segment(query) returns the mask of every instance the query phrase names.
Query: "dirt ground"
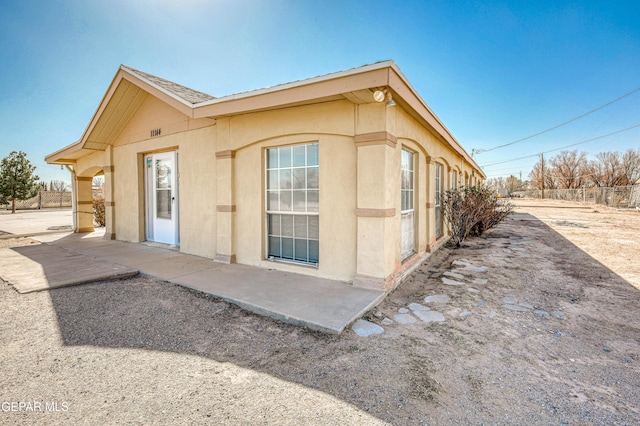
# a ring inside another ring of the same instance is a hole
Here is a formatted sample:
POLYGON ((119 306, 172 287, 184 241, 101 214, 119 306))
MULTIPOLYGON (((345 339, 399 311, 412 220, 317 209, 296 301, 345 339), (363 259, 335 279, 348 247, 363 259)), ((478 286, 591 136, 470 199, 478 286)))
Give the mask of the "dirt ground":
MULTIPOLYGON (((198 293, 148 277, 99 283, 22 295, 0 282, 0 424, 9 424, 408 424, 629 425, 640 424, 640 284, 639 280, 640 212, 621 212, 601 207, 519 200, 516 214, 482 238, 466 241, 462 249, 440 249, 366 318, 383 326, 385 333, 363 338, 348 330, 340 336, 324 335, 255 315, 198 293), (444 313, 445 322, 401 324, 393 319, 415 302, 444 313), (464 263, 478 267, 457 279, 462 285, 445 285, 443 279, 461 273, 464 263), (451 301, 441 305, 425 303, 425 296, 447 294, 451 301)), ((5 245, 34 243, 27 239, 0 240, 5 245)))

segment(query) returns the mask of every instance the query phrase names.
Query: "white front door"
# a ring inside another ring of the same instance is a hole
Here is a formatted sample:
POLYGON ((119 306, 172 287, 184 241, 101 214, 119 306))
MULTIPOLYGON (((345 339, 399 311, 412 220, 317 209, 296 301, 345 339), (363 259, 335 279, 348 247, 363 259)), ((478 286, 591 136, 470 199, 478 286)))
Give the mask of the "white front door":
POLYGON ((145 155, 146 177, 146 204, 147 208, 146 215, 147 220, 146 235, 147 240, 174 245, 179 245, 178 190, 177 151, 145 155))

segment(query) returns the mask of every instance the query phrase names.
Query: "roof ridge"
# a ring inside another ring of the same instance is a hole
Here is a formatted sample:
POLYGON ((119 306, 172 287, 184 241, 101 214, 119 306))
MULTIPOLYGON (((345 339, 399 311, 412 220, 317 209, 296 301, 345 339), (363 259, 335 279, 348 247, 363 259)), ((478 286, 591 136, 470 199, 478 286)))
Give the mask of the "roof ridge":
POLYGON ((192 105, 211 100, 216 99, 216 97, 208 94, 157 76, 144 72, 123 64, 121 68, 135 74, 139 77, 171 94, 192 105))

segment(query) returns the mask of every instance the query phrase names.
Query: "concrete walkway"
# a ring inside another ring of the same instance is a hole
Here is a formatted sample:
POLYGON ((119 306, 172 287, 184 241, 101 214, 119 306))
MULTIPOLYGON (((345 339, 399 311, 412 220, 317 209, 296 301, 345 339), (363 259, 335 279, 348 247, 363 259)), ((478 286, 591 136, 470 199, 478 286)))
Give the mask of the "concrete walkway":
POLYGON ((59 247, 42 244, 7 248, 0 248, 0 278, 12 285, 21 294, 58 288, 105 280, 128 278, 139 274, 137 270, 120 265, 91 258, 59 247))
POLYGON ((41 235, 34 238, 43 242, 38 256, 30 258, 26 253, 22 263, 41 262, 47 256, 42 253, 50 249, 51 253, 61 250, 79 255, 74 266, 66 265, 60 273, 72 276, 91 260, 121 266, 177 284, 207 293, 250 311, 289 323, 328 333, 339 334, 350 324, 380 302, 385 296, 384 292, 359 288, 341 282, 237 264, 229 265, 218 264, 209 259, 181 253, 172 249, 149 245, 103 240, 101 231, 89 234, 59 234, 41 235))

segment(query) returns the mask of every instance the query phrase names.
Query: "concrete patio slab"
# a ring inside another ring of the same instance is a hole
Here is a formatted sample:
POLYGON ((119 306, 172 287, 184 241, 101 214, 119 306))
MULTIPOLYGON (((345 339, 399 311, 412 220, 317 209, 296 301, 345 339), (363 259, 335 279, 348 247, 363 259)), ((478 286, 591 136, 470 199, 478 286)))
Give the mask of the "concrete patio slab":
POLYGON ((98 281, 125 278, 137 275, 138 271, 132 268, 95 259, 58 247, 51 246, 44 244, 0 249, 0 278, 12 285, 20 293, 26 293, 76 285, 98 281))
POLYGON ((181 253, 173 248, 164 248, 152 245, 122 242, 102 239, 103 231, 89 234, 48 235, 34 238, 47 242, 46 246, 67 250, 78 255, 89 256, 93 259, 124 266, 173 283, 209 294, 253 312, 296 325, 327 333, 338 334, 362 315, 382 301, 386 292, 355 287, 347 283, 303 275, 238 264, 227 265, 214 262, 210 259, 181 253))

